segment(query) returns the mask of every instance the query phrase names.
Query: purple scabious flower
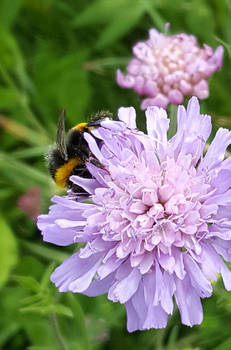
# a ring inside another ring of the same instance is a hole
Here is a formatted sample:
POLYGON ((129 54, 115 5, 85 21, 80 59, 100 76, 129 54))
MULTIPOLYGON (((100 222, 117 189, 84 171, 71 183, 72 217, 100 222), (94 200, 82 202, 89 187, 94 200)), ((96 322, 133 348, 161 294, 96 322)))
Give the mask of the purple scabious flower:
POLYGON ((223 46, 218 46, 214 53, 210 46, 204 44, 202 49, 199 47, 195 36, 183 33, 170 36, 160 33, 154 29, 149 30, 149 39, 145 42, 138 42, 133 48, 134 57, 129 63, 127 68, 128 74, 124 75, 120 70, 117 70, 117 84, 124 88, 130 88, 136 91, 142 98, 141 109, 145 109, 149 106, 157 106, 166 108, 169 103, 178 105, 183 103, 184 95, 194 95, 201 99, 207 98, 209 94, 207 79, 215 72, 219 70, 222 64, 223 52, 223 46))
POLYGON ((127 311, 127 328, 129 332, 148 329, 165 327, 174 307, 173 298, 178 306, 183 324, 190 326, 201 323, 203 318, 201 298, 211 297, 212 287, 210 280, 217 280, 217 274, 221 274, 226 289, 231 291, 231 273, 222 259, 231 262, 231 158, 224 159, 226 149, 231 142, 231 132, 220 127, 205 156, 203 154, 204 146, 211 132, 211 118, 207 115, 201 115, 198 99, 194 97, 189 101, 187 110, 182 106, 178 106, 178 122, 177 133, 167 141, 167 132, 170 124, 164 109, 152 106, 146 110, 147 134, 136 130, 135 112, 134 108, 120 108, 118 113, 119 121, 104 121, 98 129, 94 130, 94 137, 87 132, 85 137, 95 158, 102 164, 102 169, 89 162, 87 166, 92 176, 91 180, 72 175, 71 180, 89 193, 88 201, 78 202, 74 193, 70 193, 63 197, 55 196, 48 215, 39 215, 38 224, 45 241, 62 246, 70 245, 76 242, 84 242, 85 246, 65 261, 52 274, 51 279, 62 293, 68 291, 94 296, 107 293, 110 300, 124 304, 127 311), (96 137, 103 141, 96 142, 96 137))

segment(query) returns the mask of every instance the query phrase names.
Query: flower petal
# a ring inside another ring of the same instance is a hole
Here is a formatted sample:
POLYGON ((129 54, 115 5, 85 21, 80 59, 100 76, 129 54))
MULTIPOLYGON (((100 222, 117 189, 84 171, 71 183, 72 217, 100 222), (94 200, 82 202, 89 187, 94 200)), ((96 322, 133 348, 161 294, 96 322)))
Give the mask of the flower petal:
POLYGON ((83 292, 82 293, 90 297, 93 297, 101 295, 107 293, 109 289, 113 283, 115 278, 115 274, 112 273, 106 277, 102 279, 94 279, 88 288, 83 292))
POLYGON ((96 271, 100 264, 103 258, 104 254, 100 253, 93 255, 86 259, 82 259, 79 257, 79 253, 76 253, 66 260, 57 268, 55 270, 51 276, 51 281, 58 287, 60 292, 65 292, 69 291, 76 292, 82 292, 88 288, 96 271))
POLYGON ((119 120, 123 121, 129 128, 134 129, 136 128, 136 113, 134 108, 132 107, 120 107, 118 111, 118 116, 119 120))
POLYGON ((177 279, 175 280, 176 284, 176 288, 175 297, 181 316, 182 323, 191 327, 196 324, 200 324, 202 322, 203 318, 203 312, 200 299, 195 289, 192 287, 188 276, 186 275, 184 279, 182 281, 177 279))
POLYGON ((212 292, 212 288, 211 284, 208 280, 204 275, 195 261, 188 254, 184 254, 184 258, 185 266, 187 272, 192 285, 197 291, 197 294, 202 298, 208 297, 211 296, 212 292))
POLYGON ((113 301, 116 302, 124 303, 128 301, 134 294, 138 288, 141 279, 141 275, 138 269, 133 269, 126 277, 121 280, 116 282, 110 289, 108 294, 108 298, 113 301))
POLYGON ((155 144, 156 150, 158 154, 159 155, 163 153, 167 143, 167 132, 169 128, 169 119, 167 118, 167 114, 165 110, 161 108, 155 107, 148 107, 146 113, 146 117, 147 131, 149 136, 155 140, 155 144))
POLYGON ((199 166, 198 170, 207 169, 205 170, 210 170, 215 167, 217 166, 223 161, 227 147, 230 145, 231 141, 231 133, 228 129, 220 128, 217 132, 205 156, 201 162, 199 166))
POLYGON ((211 125, 211 120, 210 116, 200 114, 200 108, 198 100, 196 97, 192 97, 188 104, 187 113, 182 105, 178 107, 178 115, 177 132, 175 136, 170 141, 173 146, 175 151, 175 155, 178 155, 180 152, 186 154, 192 154, 193 158, 193 164, 195 165, 201 157, 204 147, 205 143, 210 135, 212 126, 211 125))

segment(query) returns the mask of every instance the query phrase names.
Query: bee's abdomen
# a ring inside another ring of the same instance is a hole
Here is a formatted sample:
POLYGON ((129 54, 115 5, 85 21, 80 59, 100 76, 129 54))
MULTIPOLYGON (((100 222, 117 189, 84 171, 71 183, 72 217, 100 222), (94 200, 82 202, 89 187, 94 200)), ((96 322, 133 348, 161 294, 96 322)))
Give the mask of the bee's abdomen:
POLYGON ((58 186, 64 187, 67 186, 68 181, 70 176, 74 173, 74 169, 78 166, 82 164, 82 162, 80 159, 76 158, 71 158, 64 164, 56 169, 56 171, 54 175, 54 180, 58 186))

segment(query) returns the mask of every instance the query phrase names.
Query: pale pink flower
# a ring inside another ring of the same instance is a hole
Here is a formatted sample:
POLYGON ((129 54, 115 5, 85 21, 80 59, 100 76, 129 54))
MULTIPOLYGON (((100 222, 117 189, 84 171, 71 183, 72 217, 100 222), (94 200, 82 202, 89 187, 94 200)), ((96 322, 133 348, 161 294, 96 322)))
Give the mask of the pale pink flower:
POLYGON ((220 69, 222 64, 223 52, 223 46, 218 46, 214 53, 209 45, 204 44, 202 49, 199 47, 195 36, 183 33, 170 36, 160 33, 154 29, 149 30, 149 39, 144 42, 138 42, 133 48, 133 53, 135 57, 130 61, 127 68, 128 74, 124 75, 120 70, 117 70, 117 83, 124 88, 130 88, 136 91, 142 98, 141 108, 145 109, 149 106, 157 106, 166 108, 169 103, 178 105, 182 104, 186 95, 194 95, 201 99, 207 98, 209 94, 208 79, 213 73, 220 69))
POLYGON ((41 188, 37 186, 35 186, 28 189, 27 192, 20 196, 17 203, 18 207, 28 215, 32 220, 36 220, 36 219, 40 212, 41 200, 41 188))

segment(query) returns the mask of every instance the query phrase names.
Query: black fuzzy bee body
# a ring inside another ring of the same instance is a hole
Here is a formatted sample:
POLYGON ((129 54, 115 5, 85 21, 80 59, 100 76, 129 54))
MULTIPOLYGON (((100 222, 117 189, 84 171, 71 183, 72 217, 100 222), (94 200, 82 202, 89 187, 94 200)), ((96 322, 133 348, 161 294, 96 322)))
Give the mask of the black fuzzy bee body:
MULTIPOLYGON (((101 122, 106 119, 111 117, 111 113, 107 112, 101 112, 95 115, 91 121, 87 123, 81 123, 70 129, 66 143, 65 126, 65 112, 63 109, 59 118, 57 132, 56 148, 50 151, 47 156, 49 170, 51 175, 58 186, 66 187, 79 194, 86 194, 86 191, 77 185, 72 183, 70 180, 70 175, 77 175, 86 178, 91 178, 92 176, 88 170, 85 163, 88 161, 92 161, 99 166, 100 165, 94 158, 84 137, 85 132, 91 133, 92 129, 99 127, 101 122)), ((98 144, 101 141, 97 140, 98 144)))

